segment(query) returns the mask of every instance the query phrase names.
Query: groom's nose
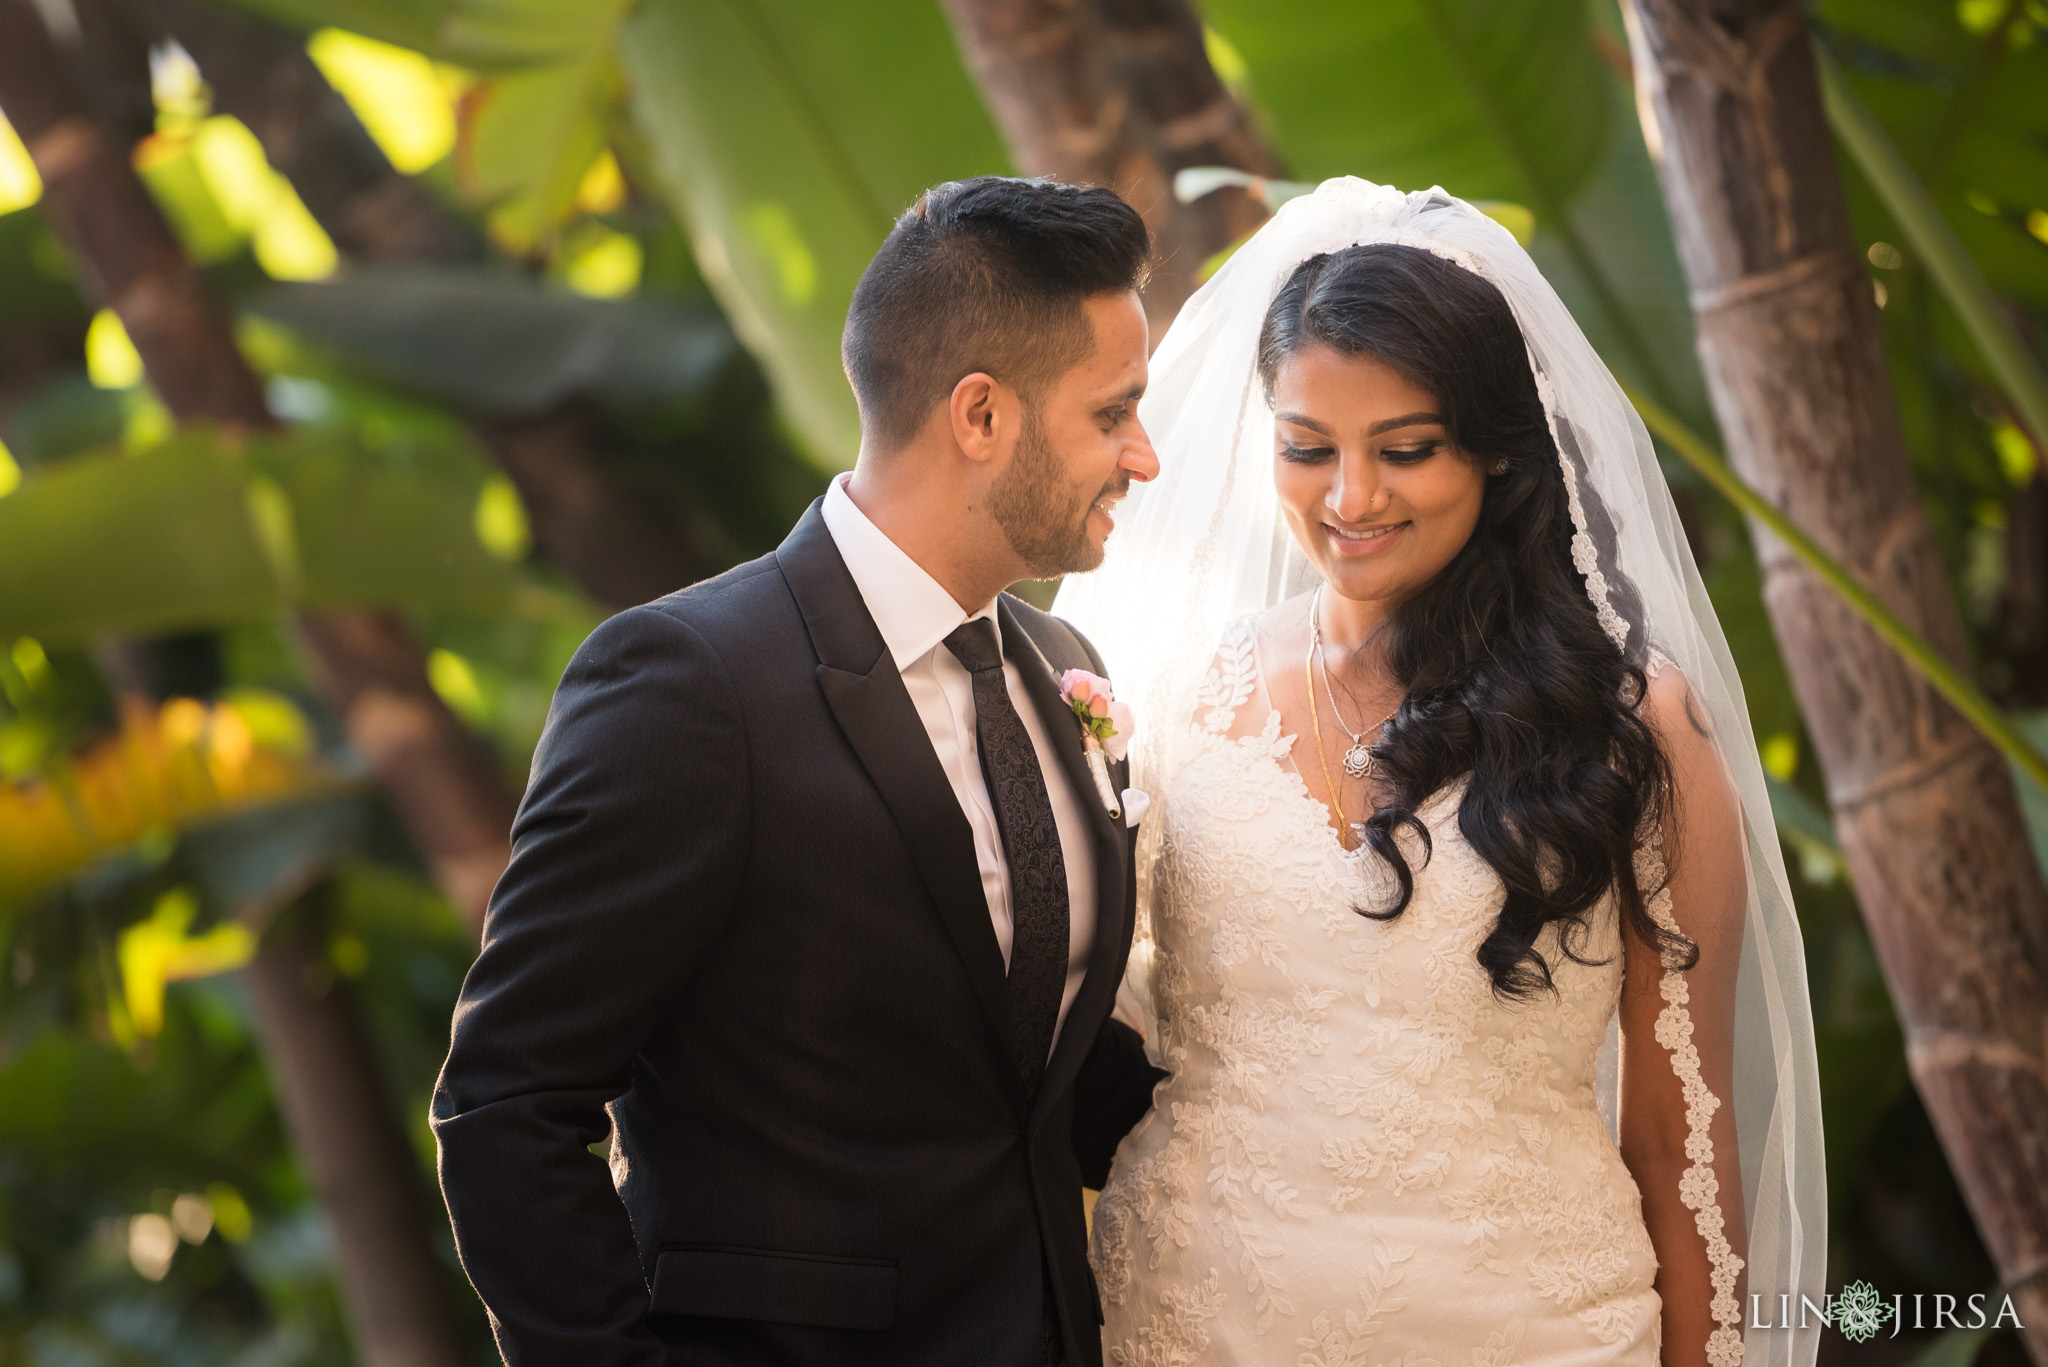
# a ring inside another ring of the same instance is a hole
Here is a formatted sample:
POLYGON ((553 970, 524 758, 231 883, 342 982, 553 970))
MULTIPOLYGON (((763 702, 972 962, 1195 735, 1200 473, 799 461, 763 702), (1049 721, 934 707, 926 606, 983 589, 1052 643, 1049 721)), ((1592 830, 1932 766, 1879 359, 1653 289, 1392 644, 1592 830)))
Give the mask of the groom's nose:
POLYGON ((1127 471, 1134 482, 1146 482, 1156 478, 1160 470, 1160 464, 1148 433, 1135 415, 1132 419, 1133 435, 1120 456, 1119 468, 1127 471))

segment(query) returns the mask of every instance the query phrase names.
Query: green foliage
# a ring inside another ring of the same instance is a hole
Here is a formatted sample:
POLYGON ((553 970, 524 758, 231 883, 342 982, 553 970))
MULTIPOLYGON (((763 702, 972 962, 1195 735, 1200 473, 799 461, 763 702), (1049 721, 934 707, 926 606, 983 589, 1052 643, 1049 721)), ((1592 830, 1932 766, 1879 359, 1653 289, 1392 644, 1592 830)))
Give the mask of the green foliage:
POLYGON ((1204 6, 1205 18, 1247 62, 1250 97, 1271 118, 1274 140, 1295 176, 1312 180, 1348 173, 1412 189, 1437 184, 1466 199, 1505 199, 1536 207, 1541 227, 1545 204, 1566 202, 1594 174, 1614 122, 1606 74, 1588 40, 1588 10, 1579 6, 1535 0, 1480 4, 1467 0, 1417 0, 1413 3, 1363 5, 1330 0, 1276 6, 1252 0, 1213 0, 1204 6))
MULTIPOLYGON (((2048 102, 2040 97, 2048 78, 2048 29, 2023 5, 2013 5, 2011 26, 2004 35, 1964 27, 1955 8, 1903 0, 1834 0, 1821 6, 1824 31, 1856 90, 1934 193, 1941 211, 1995 290, 2038 306, 2048 306, 2048 246, 2027 231, 2027 214, 2048 206, 2048 102)), ((1862 183, 1853 181, 1859 227, 1867 226, 1873 206, 1862 183)))
POLYGON ((700 265, 739 334, 768 370, 782 404, 813 458, 828 470, 849 466, 858 444, 856 412, 840 368, 838 342, 854 284, 898 213, 932 183, 1009 169, 1006 155, 962 70, 938 7, 915 0, 821 7, 787 0, 644 0, 621 33, 620 56, 630 83, 633 114, 662 189, 690 229, 700 265))
POLYGON ((67 257, 38 208, 29 208, 0 216, 0 316, 17 325, 26 322, 75 322, 81 326, 88 311, 82 306, 67 257))
MULTIPOLYGON (((918 0, 835 6, 771 0, 236 0, 305 30, 335 25, 467 68, 455 153, 420 179, 499 251, 477 271, 348 270, 329 283, 274 288, 190 149, 166 140, 143 159, 150 185, 221 296, 253 312, 242 337, 291 433, 231 442, 201 430, 171 436, 148 388, 98 389, 76 368, 0 394, 0 432, 28 477, 0 506, 0 778, 52 773, 113 728, 116 711, 85 647, 102 633, 195 630, 168 653, 202 660, 173 687, 207 697, 257 687, 294 700, 330 748, 340 730, 314 699, 278 622, 293 605, 397 606, 424 639, 436 688, 522 774, 562 666, 597 616, 529 559, 530 529, 464 423, 576 412, 627 484, 672 509, 713 561, 766 551, 856 445, 855 416, 836 351, 852 284, 896 214, 930 183, 1009 168, 937 6, 918 0), (632 302, 573 298, 532 284, 534 275, 610 292, 637 286, 632 302), (577 263, 598 249, 640 263, 599 285, 577 263)), ((0 924, 0 1362, 344 1362, 347 1352, 322 1227, 284 1144, 244 1009, 230 979, 169 983, 161 1035, 121 1041, 120 939, 174 891, 197 899, 196 937, 226 915, 314 889, 336 925, 329 967, 357 993, 424 1165, 424 1104, 469 946, 388 810, 348 791, 143 836, 0 924), (179 1242, 160 1282, 144 1280, 127 1247, 134 1220, 207 1192, 221 1216, 200 1243, 179 1242), (253 1228, 230 1240, 232 1197, 246 1204, 253 1228)), ((1713 436, 1683 278, 1633 107, 1616 10, 1528 0, 1206 2, 1213 43, 1297 178, 1350 174, 1528 206, 1537 221, 1532 251, 1609 364, 1691 429, 1713 436)), ((1923 1267, 1974 1246, 1925 1230, 1908 1249, 1867 1211, 1874 1171, 1890 1163, 1930 1190, 1948 1179, 1914 1106, 1895 1015, 1845 877, 1768 617, 1746 527, 1688 466, 1671 460, 1672 487, 1744 680, 1754 728, 1774 747, 1773 804, 1792 857, 1820 1040, 1838 1259, 1849 1268, 1923 1267)), ((2047 36, 2028 7, 1822 0, 1823 35, 1984 276, 2038 347, 2048 298, 2047 36)), ((1888 294, 1884 334, 1918 471, 1968 608, 1985 685, 2019 687, 1994 631, 2007 599, 2001 528, 2041 460, 1885 204, 1851 167, 1846 176, 1858 238, 1888 294)), ((75 351, 92 311, 38 210, 0 216, 0 342, 75 351)), ((2048 797, 2022 788, 2048 846, 2048 797)))
POLYGON ((0 505, 0 636, 32 635, 51 643, 77 642, 100 632, 163 633, 265 618, 289 607, 367 607, 417 604, 488 613, 514 609, 519 585, 513 570, 479 543, 474 514, 485 476, 472 454, 458 449, 407 453, 402 459, 352 446, 315 431, 237 439, 196 428, 146 452, 83 457, 38 471, 0 505))
MULTIPOLYGON (((1820 75, 1831 124, 1940 288, 1944 301, 1967 328, 1976 350, 2030 430, 2048 434, 2048 375, 2031 355, 1984 278, 1915 175, 1831 59, 1820 53, 1820 75)), ((2003 163, 2032 161, 2036 185, 2048 182, 2048 153, 2033 153, 2022 144, 2014 147, 2003 163)), ((2048 271, 2048 256, 2037 263, 2048 271)))
MULTIPOLYGON (((232 978, 171 985, 163 1033, 141 1047, 122 1047, 108 1032, 106 1003, 117 989, 105 970, 107 943, 165 881, 186 876, 191 864, 181 852, 154 868, 99 881, 0 931, 0 946, 14 967, 0 988, 0 1341, 0 1362, 30 1364, 147 1362, 196 1367, 239 1360, 340 1367, 350 1361, 325 1220, 302 1181, 285 1139, 245 1002, 232 978), (138 1237, 138 1220, 174 1234, 161 1249, 138 1237)), ((428 1177, 432 1154, 420 1122, 445 1040, 446 1020, 472 949, 446 903, 409 872, 357 860, 315 890, 314 897, 333 920, 328 969, 361 1005, 378 1056, 428 1177)), ((481 1355, 488 1337, 471 1301, 472 1334, 481 1355)), ((451 1255, 447 1272, 452 1289, 461 1283, 451 1255)))
POLYGON ((605 38, 604 15, 618 13, 618 0, 596 7, 573 0, 236 0, 243 8, 303 31, 335 26, 418 51, 437 59, 481 70, 504 70, 573 61, 605 38))
MULTIPOLYGON (((2030 343, 2037 373, 2048 323, 2048 179, 2038 172, 2048 152, 2048 112, 2039 96, 2048 75, 2048 26, 2030 5, 1926 6, 1904 0, 1824 4, 1822 37, 1853 89, 1995 295, 1995 309, 2030 343)), ((2034 663, 2006 658, 2014 604, 2030 600, 2005 584, 2008 540, 2035 534, 2006 524, 2031 506, 2018 494, 2035 479, 2044 432, 2020 435, 2029 424, 1985 358, 1975 329, 1966 326, 1906 227, 1855 159, 1844 157, 1844 178, 1855 232, 1882 300, 1884 335, 1910 448, 1965 619, 1978 635, 1980 675, 1992 693, 2036 706, 2045 699, 2034 663)))
POLYGON ((731 330, 708 302, 591 299, 542 287, 523 277, 483 269, 417 266, 359 266, 328 282, 280 286, 253 300, 250 311, 330 350, 365 378, 460 410, 493 416, 531 416, 577 396, 642 408, 701 401, 735 354, 731 330))
POLYGON ((494 206, 489 221, 495 237, 511 251, 529 252, 570 216, 581 180, 606 145, 605 121, 620 81, 607 41, 618 20, 620 6, 613 5, 592 24, 599 40, 570 61, 506 72, 486 80, 466 99, 457 154, 459 174, 467 194, 494 206))

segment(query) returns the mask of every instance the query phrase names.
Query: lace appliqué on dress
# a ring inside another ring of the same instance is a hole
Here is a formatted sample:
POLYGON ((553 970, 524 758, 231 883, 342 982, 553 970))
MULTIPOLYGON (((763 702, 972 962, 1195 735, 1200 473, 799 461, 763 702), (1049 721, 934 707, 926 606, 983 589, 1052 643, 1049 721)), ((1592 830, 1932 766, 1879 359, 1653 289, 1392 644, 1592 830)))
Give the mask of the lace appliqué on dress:
POLYGON ((1163 1312, 1152 1316, 1138 1332, 1135 1341, 1109 1347, 1105 1360, 1113 1367, 1194 1367, 1212 1341, 1205 1325, 1221 1312, 1223 1293, 1219 1274, 1212 1269, 1205 1281, 1189 1286, 1169 1286, 1162 1294, 1163 1312))
MULTIPOLYGON (((1710 1308, 1717 1327, 1708 1337, 1707 1356, 1710 1367, 1739 1367, 1744 1354, 1735 1286, 1745 1260, 1734 1252, 1726 1236, 1724 1215, 1718 1203, 1719 1183, 1713 1168, 1712 1119, 1721 1103, 1703 1081, 1698 1050, 1692 1041, 1694 1027, 1688 1009, 1689 991, 1679 951, 1665 951, 1659 992, 1666 1003, 1655 1024, 1655 1039, 1671 1053, 1673 1068, 1683 1087, 1687 1116, 1686 1156, 1692 1161, 1680 1180, 1680 1201, 1695 1214, 1696 1228, 1706 1244, 1714 1293, 1710 1308)), ((1674 917, 1659 833, 1652 831, 1636 852, 1638 885, 1656 890, 1648 903, 1648 912, 1657 925, 1674 935, 1682 934, 1674 917)))
POLYGON ((1531 1006, 1502 1006, 1475 954, 1498 915, 1503 889, 1457 827, 1463 785, 1450 785, 1423 807, 1435 854, 1409 851, 1418 893, 1400 920, 1381 924, 1358 914, 1392 895, 1392 876, 1370 852, 1343 850, 1291 758, 1295 744, 1263 691, 1251 618, 1227 627, 1185 712, 1173 772, 1157 799, 1152 976, 1157 1054, 1172 1071, 1153 1112, 1126 1141, 1094 1212, 1093 1261, 1107 1318, 1104 1350, 1113 1367, 1219 1362, 1286 1362, 1299 1367, 1505 1367, 1559 1357, 1594 1367, 1655 1366, 1654 1258, 1634 1185, 1596 1111, 1593 1057, 1621 990, 1620 931, 1611 904, 1595 923, 1586 963, 1560 964, 1561 993, 1531 1006))
POLYGON ((1207 733, 1221 735, 1229 731, 1234 722, 1236 711, 1248 701, 1256 684, 1255 634, 1250 618, 1231 624, 1218 648, 1217 655, 1206 674, 1197 694, 1198 724, 1207 733))

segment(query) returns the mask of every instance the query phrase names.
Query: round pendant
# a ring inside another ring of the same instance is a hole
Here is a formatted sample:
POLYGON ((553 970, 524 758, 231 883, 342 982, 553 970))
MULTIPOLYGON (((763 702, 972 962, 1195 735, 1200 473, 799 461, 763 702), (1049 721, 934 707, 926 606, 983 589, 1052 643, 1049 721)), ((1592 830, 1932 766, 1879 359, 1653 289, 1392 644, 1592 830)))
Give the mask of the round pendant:
POLYGON ((1359 779, 1367 777, 1373 772, 1373 756, 1362 740, 1352 746, 1343 756, 1342 765, 1344 771, 1350 778, 1359 779))

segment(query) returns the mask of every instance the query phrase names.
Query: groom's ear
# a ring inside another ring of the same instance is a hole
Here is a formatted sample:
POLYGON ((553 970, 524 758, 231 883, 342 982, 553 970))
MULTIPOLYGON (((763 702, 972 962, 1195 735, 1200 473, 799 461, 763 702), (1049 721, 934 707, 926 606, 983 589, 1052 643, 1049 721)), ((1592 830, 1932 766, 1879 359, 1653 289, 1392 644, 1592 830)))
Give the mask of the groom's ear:
POLYGON ((947 410, 955 443, 968 458, 982 464, 1000 461, 1014 443, 1021 427, 1021 401, 1015 390, 984 372, 973 372, 958 380, 949 397, 947 410))

